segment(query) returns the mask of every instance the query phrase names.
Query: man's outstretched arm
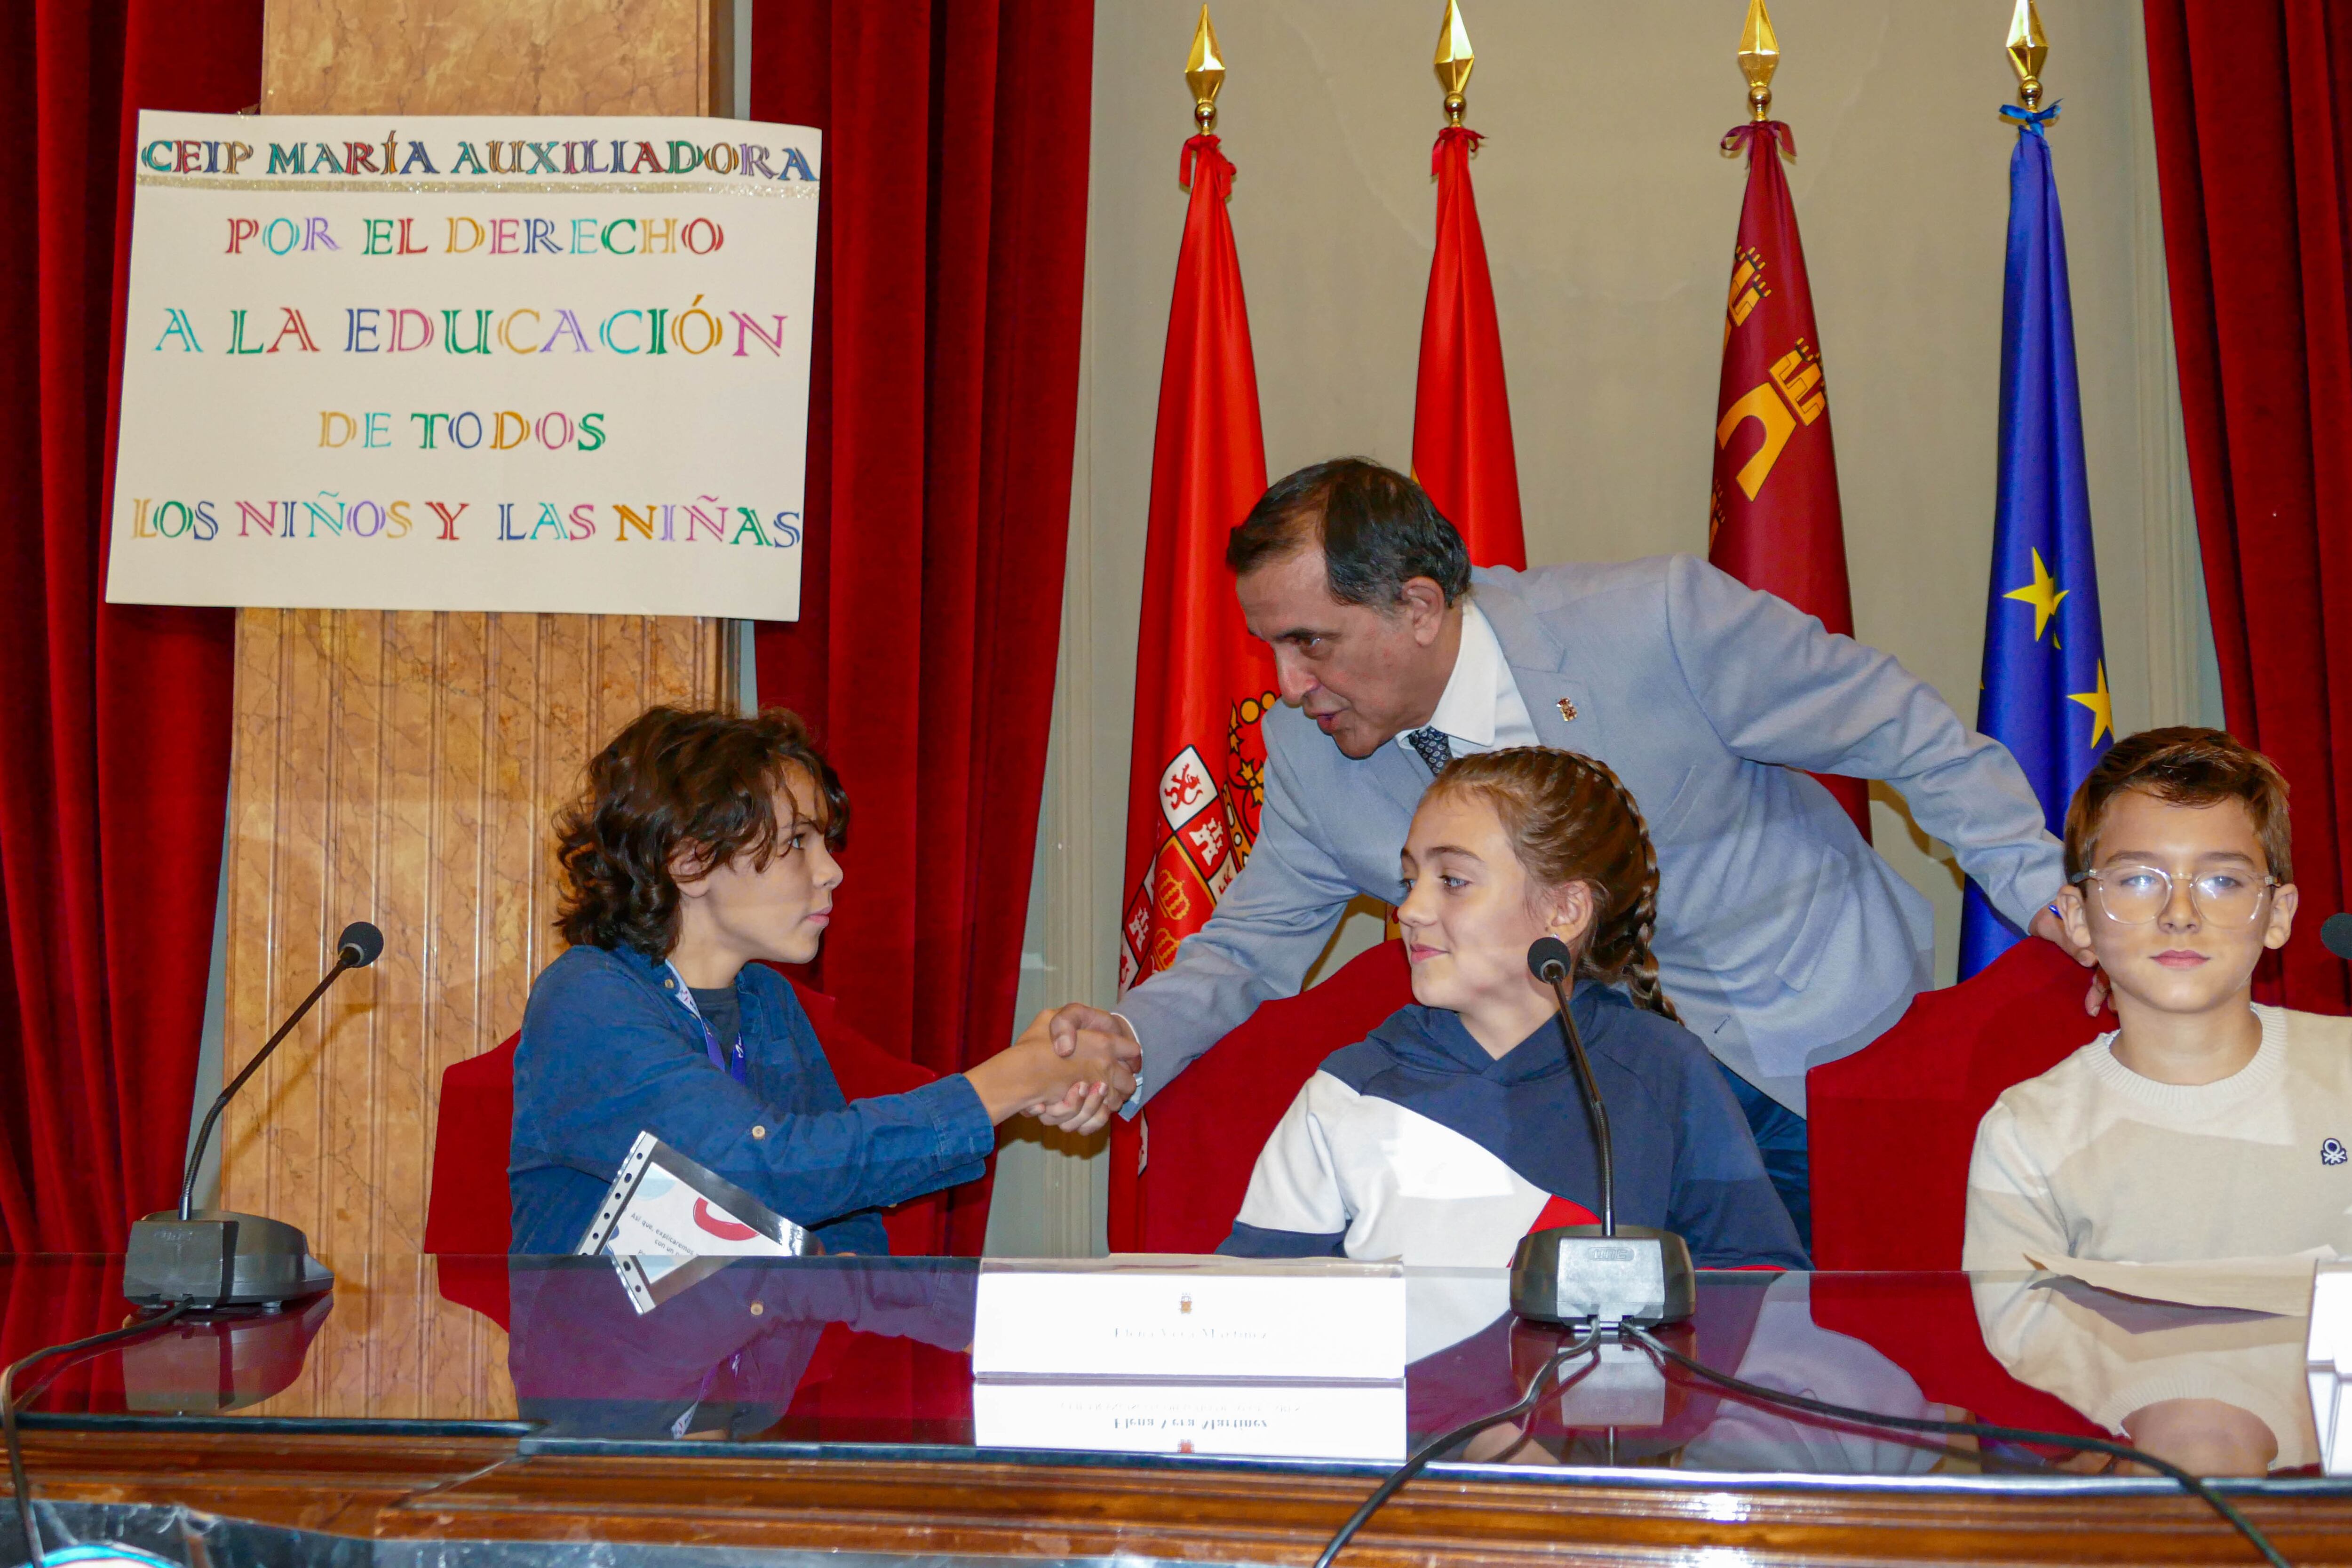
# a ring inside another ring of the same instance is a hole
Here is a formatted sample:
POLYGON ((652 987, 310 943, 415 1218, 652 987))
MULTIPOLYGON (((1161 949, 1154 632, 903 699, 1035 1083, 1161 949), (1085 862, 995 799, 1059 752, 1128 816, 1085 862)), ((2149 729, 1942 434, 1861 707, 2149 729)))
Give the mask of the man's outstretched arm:
MULTIPOLYGON (((1822 773, 1885 780, 1903 795, 1920 827, 1951 846, 1962 868, 2014 924, 2055 943, 2087 967, 2095 962, 2047 907, 2063 881, 2063 849, 2044 824, 2042 805, 2014 758, 2001 744, 1970 730, 1933 688, 1881 650, 1825 630, 1817 619, 1696 559, 1683 557, 1669 569, 1665 588, 1668 632, 1685 682, 1725 744, 1742 757, 1822 773)), ((2095 1013, 2105 989, 2095 983, 2087 1005, 2095 1013)))
MULTIPOLYGON (((1127 992, 1116 1012, 1078 1003, 1057 1010, 1052 1026, 1057 1048, 1076 1048, 1081 1030, 1116 1031, 1129 1042, 1133 1061, 1139 1063, 1138 1100, 1146 1099, 1238 1025, 1268 997, 1294 994, 1358 889, 1339 865, 1300 806, 1301 791, 1279 748, 1270 744, 1260 836, 1246 864, 1202 930, 1180 944, 1173 964, 1127 992)), ((1087 1109, 1074 1097, 1040 1110, 1041 1120, 1082 1132, 1096 1130, 1121 1107, 1122 1098, 1105 1092, 1087 1109)))

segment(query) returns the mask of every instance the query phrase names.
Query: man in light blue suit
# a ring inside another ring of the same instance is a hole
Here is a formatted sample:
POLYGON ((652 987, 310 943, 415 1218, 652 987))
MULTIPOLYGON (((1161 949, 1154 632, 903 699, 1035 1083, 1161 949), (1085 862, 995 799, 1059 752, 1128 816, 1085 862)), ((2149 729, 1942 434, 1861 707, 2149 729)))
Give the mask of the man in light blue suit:
MULTIPOLYGON (((1868 846, 1811 772, 1885 779, 1903 793, 1919 826, 1945 842, 2004 915, 2063 945, 2063 930, 2045 910, 2063 884, 2062 850, 2018 764, 2000 745, 1969 730, 1933 689, 1885 655, 1688 555, 1517 571, 1471 569, 1459 537, 1409 479, 1360 458, 1304 468, 1274 485, 1233 536, 1228 554, 1250 629, 1274 647, 1284 704, 1265 719, 1266 790, 1259 841, 1204 928, 1181 944, 1173 965, 1129 991, 1116 1014, 1076 1003, 1056 1013, 1057 1035, 1098 1028, 1131 1037, 1147 1097, 1271 997, 1294 993, 1353 897, 1397 898, 1400 848, 1420 795, 1452 754, 1529 743, 1578 751, 1608 762, 1634 794, 1660 857, 1656 956, 1665 991, 1729 1077, 1801 1231, 1810 1231, 1802 1116, 1806 1069, 1860 1049, 1893 1024, 1930 976, 1932 907, 1868 846)), ((1047 1121, 1099 1122, 1071 1101, 1042 1111, 1047 1121)))

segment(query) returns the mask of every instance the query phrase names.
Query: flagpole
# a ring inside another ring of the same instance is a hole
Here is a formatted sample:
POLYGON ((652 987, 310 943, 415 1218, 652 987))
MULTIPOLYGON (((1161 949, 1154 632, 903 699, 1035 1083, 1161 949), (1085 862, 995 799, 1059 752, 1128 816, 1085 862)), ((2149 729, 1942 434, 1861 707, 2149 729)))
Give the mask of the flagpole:
POLYGON ((1195 98, 1193 116, 1199 134, 1213 134, 1217 120, 1216 100, 1226 74, 1207 4, 1203 3, 1183 79, 1195 98))
MULTIPOLYGON (((2115 738, 2113 698, 2106 679, 2067 263, 2047 130, 2058 106, 2044 102, 2047 41, 2032 0, 2017 0, 2007 42, 2007 55, 2018 78, 2018 104, 1998 110, 2014 127, 2004 284, 1993 542, 1977 729, 2011 752, 2042 806, 2046 828, 2058 834, 2077 788, 2115 738)), ((1971 879, 1964 895, 1958 974, 1965 981, 2023 939, 2025 927, 2006 918, 1971 879)))
POLYGON ((1493 282, 1469 164, 1483 138, 1465 124, 1467 85, 1476 60, 1458 0, 1445 0, 1433 61, 1445 121, 1432 150, 1431 174, 1436 187, 1433 248, 1415 385, 1411 470, 1439 511, 1459 532, 1475 566, 1525 569, 1527 556, 1508 395, 1493 282))
POLYGON ((1433 58, 1434 74, 1444 93, 1443 107, 1449 127, 1461 128, 1466 110, 1465 88, 1475 67, 1475 53, 1456 0, 1447 0, 1433 58))
MULTIPOLYGON (((1280 703, 1269 650, 1250 637, 1223 560, 1228 535, 1265 491, 1263 427, 1243 281, 1229 203, 1235 172, 1213 132, 1226 65, 1206 5, 1202 6, 1184 69, 1192 124, 1177 167, 1188 195, 1160 369, 1139 605, 1118 981, 1121 995, 1172 962, 1180 944, 1202 929, 1252 849, 1261 826, 1265 761, 1263 719, 1280 703)), ((1147 1111, 1111 1123, 1107 1231, 1113 1251, 1139 1251, 1150 1235, 1143 1173, 1147 1111)))
POLYGON ((1780 51, 1764 0, 1750 0, 1738 53, 1738 64, 1748 84, 1748 100, 1752 122, 1761 123, 1769 120, 1772 95, 1769 84, 1777 68, 1780 51))
POLYGON ((2018 0, 2005 50, 2019 79, 2019 104, 2028 111, 2038 110, 2043 87, 2039 75, 2048 53, 2048 43, 2032 0, 2018 0))

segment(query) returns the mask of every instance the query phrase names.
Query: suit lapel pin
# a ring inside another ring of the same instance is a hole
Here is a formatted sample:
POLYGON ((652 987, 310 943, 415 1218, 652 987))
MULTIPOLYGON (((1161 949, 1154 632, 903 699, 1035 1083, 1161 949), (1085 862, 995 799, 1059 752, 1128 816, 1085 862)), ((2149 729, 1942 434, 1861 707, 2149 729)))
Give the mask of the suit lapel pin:
POLYGON ((1563 722, 1573 722, 1579 716, 1579 710, 1572 700, 1563 697, 1558 700, 1558 709, 1563 722))

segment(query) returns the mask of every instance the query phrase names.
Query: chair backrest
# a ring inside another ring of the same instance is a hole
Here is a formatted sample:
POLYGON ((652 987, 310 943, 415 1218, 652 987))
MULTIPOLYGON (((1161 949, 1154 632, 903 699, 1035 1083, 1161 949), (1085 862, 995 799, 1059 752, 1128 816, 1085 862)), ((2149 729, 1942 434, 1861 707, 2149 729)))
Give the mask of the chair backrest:
MULTIPOLYGON (((519 1033, 494 1048, 444 1069, 423 1250, 436 1254, 504 1255, 511 1240, 510 1197, 506 1173, 513 1115, 513 1065, 519 1033)), ((839 1017, 834 999, 794 983, 794 989, 846 1099, 853 1100, 908 1091, 934 1079, 935 1073, 884 1051, 839 1017)), ((939 1252, 947 1237, 946 1194, 941 1191, 886 1210, 884 1221, 894 1253, 919 1255, 939 1252)))
POLYGON ((1142 1251, 1209 1253, 1229 1235, 1259 1152, 1299 1089, 1331 1052, 1360 1039, 1413 997, 1402 941, 1391 940, 1363 952, 1314 987, 1294 996, 1267 1002, 1147 1102, 1149 1150, 1139 1180, 1138 1244, 1142 1251))
POLYGON ((1978 1122, 2004 1089, 2047 1070, 2116 1022, 2111 1011, 2095 1018, 2083 1010, 2090 975, 2051 943, 2029 938, 1963 984, 1921 994, 1895 1026, 1858 1054, 1812 1068, 1807 1078, 1815 1262, 1822 1269, 1957 1269, 1960 1265, 1965 1220, 1967 1171, 1978 1122))
MULTIPOLYGON (((1967 984, 1921 994, 1895 1027, 1864 1050, 1808 1074, 1816 1264, 1822 1268, 1953 1269, 1959 1267, 1969 1159, 1978 1121, 2003 1089, 2044 1071, 2116 1022, 2111 1012, 2094 1019, 2082 1008, 2090 976, 2050 943, 2026 940, 1967 984)), ((1265 1005, 1148 1102, 1148 1148, 1138 1182, 1132 1245, 1144 1251, 1212 1251, 1229 1233, 1260 1150, 1299 1089, 1330 1052, 1362 1037, 1412 996, 1401 942, 1371 948, 1313 989, 1265 1005)))

